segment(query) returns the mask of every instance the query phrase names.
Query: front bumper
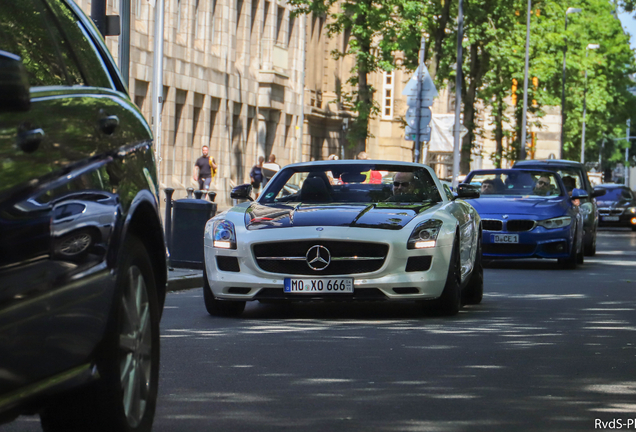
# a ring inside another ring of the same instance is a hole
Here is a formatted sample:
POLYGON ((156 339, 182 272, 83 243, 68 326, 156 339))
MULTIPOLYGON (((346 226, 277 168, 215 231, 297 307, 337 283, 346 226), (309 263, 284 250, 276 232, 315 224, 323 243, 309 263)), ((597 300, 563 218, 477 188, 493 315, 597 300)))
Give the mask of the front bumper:
POLYGON ((552 259, 565 258, 569 256, 573 242, 570 226, 562 228, 548 230, 537 225, 532 231, 521 232, 491 231, 483 230, 482 244, 483 246, 483 257, 491 259, 530 258, 548 258, 552 259), (519 235, 519 243, 493 243, 492 238, 493 234, 507 235, 519 235))
MULTIPOLYGON (((300 293, 287 294, 283 292, 284 278, 320 278, 319 273, 314 276, 273 273, 262 270, 257 263, 252 250, 254 244, 281 240, 272 238, 267 232, 271 230, 251 232, 252 241, 238 244, 236 250, 214 248, 206 238, 204 250, 206 271, 209 285, 215 297, 220 299, 249 301, 254 300, 277 300, 296 301, 319 300, 339 301, 378 300, 424 300, 437 298, 441 295, 446 281, 452 248, 452 243, 448 244, 438 241, 438 246, 430 249, 408 250, 401 239, 378 240, 375 242, 387 244, 389 248, 383 265, 377 271, 350 275, 329 275, 328 278, 353 277, 354 294, 325 294, 319 295, 300 293), (431 256, 430 267, 424 271, 405 271, 409 257, 431 256), (239 265, 232 267, 222 265, 228 258, 239 265)), ((285 232, 285 241, 320 240, 369 242, 377 238, 380 231, 343 227, 337 227, 320 236, 316 236, 315 228, 294 228, 285 232)))
POLYGON ((636 226, 636 214, 628 213, 624 213, 618 217, 618 221, 611 220, 607 220, 607 216, 599 216, 599 226, 604 227, 632 227, 636 226))

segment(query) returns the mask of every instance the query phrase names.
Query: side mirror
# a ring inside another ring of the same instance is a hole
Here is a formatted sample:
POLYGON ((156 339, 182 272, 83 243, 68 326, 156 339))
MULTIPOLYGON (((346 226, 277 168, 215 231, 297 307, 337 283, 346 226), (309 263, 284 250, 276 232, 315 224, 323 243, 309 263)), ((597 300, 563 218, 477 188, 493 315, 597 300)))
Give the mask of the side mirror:
POLYGON ((233 188, 230 195, 231 199, 241 199, 253 201, 251 196, 252 190, 251 184, 243 184, 233 188))
POLYGON ((594 198, 602 196, 606 194, 607 190, 603 188, 597 188, 599 189, 594 189, 592 194, 592 198, 594 198))
POLYGON ((588 193, 584 190, 575 188, 572 191, 571 199, 584 199, 589 197, 588 193))
POLYGON ((30 107, 30 89, 27 72, 20 57, 8 52, 0 50, 0 111, 27 111, 30 107))
POLYGON ((480 187, 476 185, 466 184, 458 184, 457 189, 457 193, 456 198, 463 198, 467 199, 472 198, 480 198, 480 187))

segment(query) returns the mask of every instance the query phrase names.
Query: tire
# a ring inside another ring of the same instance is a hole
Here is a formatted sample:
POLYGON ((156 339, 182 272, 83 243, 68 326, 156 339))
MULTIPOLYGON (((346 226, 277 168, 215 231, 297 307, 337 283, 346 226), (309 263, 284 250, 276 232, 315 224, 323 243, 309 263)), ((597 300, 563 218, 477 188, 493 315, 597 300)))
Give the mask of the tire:
POLYGON ((116 282, 116 294, 113 304, 113 311, 104 342, 97 352, 97 365, 101 378, 90 386, 59 398, 40 413, 43 432, 151 432, 157 399, 160 354, 159 349, 159 312, 157 300, 157 289, 150 259, 142 242, 135 237, 129 237, 121 249, 116 282))
POLYGON ((595 256, 596 252, 596 246, 597 228, 595 228, 592 233, 591 237, 589 240, 585 242, 584 251, 585 249, 585 256, 595 256))
POLYGON ((585 248, 585 244, 584 242, 581 246, 581 250, 578 254, 577 252, 577 264, 579 265, 584 264, 585 248))
POLYGON ((558 259, 559 265, 564 269, 568 269, 572 270, 577 268, 577 242, 576 238, 575 238, 568 258, 562 258, 558 259))
POLYGON ((462 292, 462 303, 469 305, 480 304, 483 298, 483 287, 484 283, 483 274, 482 249, 481 244, 481 232, 478 239, 477 253, 475 260, 474 267, 467 285, 462 292))
POLYGON ((213 316, 232 317, 237 317, 241 315, 245 308, 246 302, 244 301, 227 301, 216 299, 213 294, 209 285, 206 271, 204 268, 203 275, 203 294, 205 306, 208 313, 213 316))
POLYGON ((462 304, 461 287, 461 274, 460 265, 459 240, 456 238, 452 251, 446 283, 443 291, 441 295, 437 300, 435 305, 439 313, 446 316, 452 316, 457 314, 461 308, 462 304))

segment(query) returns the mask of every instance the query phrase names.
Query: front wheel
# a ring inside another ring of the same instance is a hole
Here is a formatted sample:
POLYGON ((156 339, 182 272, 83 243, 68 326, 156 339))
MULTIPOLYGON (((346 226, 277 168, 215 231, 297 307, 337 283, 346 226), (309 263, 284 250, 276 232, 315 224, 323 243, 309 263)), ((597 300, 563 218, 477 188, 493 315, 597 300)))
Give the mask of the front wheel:
POLYGON ((571 246, 570 255, 566 258, 562 258, 558 259, 559 265, 564 269, 576 269, 578 261, 577 260, 577 241, 576 236, 571 246))
POLYGON ((102 347, 98 349, 96 362, 101 378, 86 388, 64 396, 47 406, 41 414, 42 429, 46 432, 151 432, 154 417, 158 387, 159 361, 159 313, 156 284, 150 258, 142 242, 134 236, 124 242, 118 267, 115 297, 110 324, 102 347))
POLYGON ((443 315, 450 316, 456 315, 462 307, 461 290, 461 274, 459 248, 459 242, 457 239, 453 246, 446 283, 443 291, 441 295, 434 303, 434 305, 437 309, 437 311, 443 315))
POLYGON ((205 306, 208 313, 213 316, 234 317, 241 315, 245 308, 246 302, 244 301, 226 301, 215 298, 209 285, 206 271, 204 268, 203 275, 203 294, 205 306))
POLYGON ((483 296, 483 288, 484 284, 482 256, 481 237, 481 232, 478 241, 477 250, 474 267, 467 285, 462 292, 462 303, 468 305, 481 303, 483 296))
POLYGON ((585 256, 595 256, 596 252, 596 243, 597 229, 595 228, 592 233, 591 238, 587 241, 586 241, 584 246, 585 252, 585 256))

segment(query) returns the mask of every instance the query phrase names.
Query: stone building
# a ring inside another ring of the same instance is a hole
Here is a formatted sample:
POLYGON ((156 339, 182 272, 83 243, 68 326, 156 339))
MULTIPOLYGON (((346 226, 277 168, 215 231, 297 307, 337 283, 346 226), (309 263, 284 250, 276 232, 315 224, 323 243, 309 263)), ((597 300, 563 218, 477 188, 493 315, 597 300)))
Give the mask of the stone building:
MULTIPOLYGON (((364 148, 350 147, 345 138, 351 115, 343 102, 342 93, 349 88, 347 82, 354 63, 353 57, 335 60, 331 54, 334 49, 345 50, 349 40, 345 33, 329 39, 325 29, 325 17, 308 15, 292 18, 286 0, 165 0, 163 97, 161 159, 158 165, 162 187, 174 187, 176 199, 184 196, 185 188, 197 186, 191 179, 194 164, 203 145, 207 145, 220 168, 211 186, 217 193, 217 202, 228 205, 231 186, 249 181, 249 171, 260 155, 276 154, 279 165, 302 161, 326 159, 331 153, 343 158, 352 158, 363 149, 372 159, 413 161, 413 142, 404 140, 404 117, 407 107, 402 91, 412 73, 398 70, 373 74, 370 78, 381 112, 370 124, 371 137, 364 148)), ((131 16, 129 92, 144 115, 152 123, 152 86, 154 31, 154 0, 131 0, 131 16)), ((554 135, 560 126, 558 114, 550 112, 544 119, 546 128, 536 131, 537 148, 536 157, 548 157, 555 149, 554 135)), ((492 166, 489 156, 495 149, 486 113, 481 120, 484 136, 473 164, 475 168, 492 166)), ((435 115, 451 115, 454 111, 454 94, 447 89, 440 89, 440 95, 431 108, 435 115)), ((442 177, 449 175, 452 159, 449 153, 429 153, 428 160, 442 177)), ((107 0, 107 13, 119 15, 120 0, 107 0)), ((119 37, 106 37, 107 44, 117 59, 119 37)), ((81 7, 90 14, 90 0, 76 0, 81 7)))
MULTIPOLYGON (((200 156, 201 146, 207 145, 220 168, 210 188, 218 193, 217 202, 228 203, 231 186, 249 181, 249 171, 260 155, 276 154, 278 163, 282 165, 299 160, 299 131, 302 120, 303 58, 305 32, 301 24, 303 18, 293 18, 283 0, 165 0, 164 58, 161 160, 158 166, 162 187, 175 187, 175 198, 181 198, 186 187, 196 186, 191 178, 195 160, 200 156)), ((148 0, 132 0, 129 91, 145 117, 152 121, 152 75, 154 35, 154 8, 148 0)), ((107 14, 119 14, 119 0, 107 0, 107 14)), ((109 48, 116 58, 118 51, 118 37, 106 37, 109 48)), ((78 5, 90 13, 90 0, 78 0, 78 5)))

